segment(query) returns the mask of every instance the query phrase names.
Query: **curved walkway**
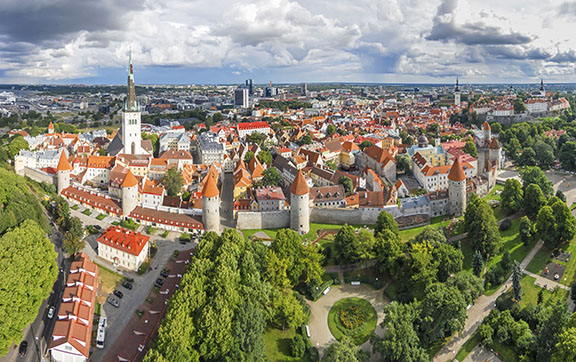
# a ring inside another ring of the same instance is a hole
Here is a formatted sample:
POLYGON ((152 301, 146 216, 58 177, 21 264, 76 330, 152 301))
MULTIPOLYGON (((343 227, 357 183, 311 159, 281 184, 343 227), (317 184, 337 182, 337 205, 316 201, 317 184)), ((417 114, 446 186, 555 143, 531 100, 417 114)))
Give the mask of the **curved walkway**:
MULTIPOLYGON (((321 356, 326 347, 336 340, 330 332, 328 325, 328 314, 330 309, 337 301, 345 298, 354 297, 365 299, 370 302, 377 312, 377 323, 376 334, 381 335, 383 331, 380 325, 384 318, 383 310, 385 305, 389 303, 388 299, 384 297, 383 289, 376 290, 366 285, 353 286, 348 284, 343 285, 332 286, 330 292, 315 302, 308 302, 311 312, 310 318, 308 323, 310 330, 312 344, 317 347, 321 356)), ((370 342, 366 342, 361 346, 363 350, 372 352, 370 342)))

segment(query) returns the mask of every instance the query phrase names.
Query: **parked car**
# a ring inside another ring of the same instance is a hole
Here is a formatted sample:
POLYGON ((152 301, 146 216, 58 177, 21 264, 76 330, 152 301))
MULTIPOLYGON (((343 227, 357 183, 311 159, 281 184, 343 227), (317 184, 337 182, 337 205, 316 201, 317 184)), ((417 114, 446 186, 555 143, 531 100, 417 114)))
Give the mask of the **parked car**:
POLYGON ((47 315, 48 319, 52 319, 54 316, 55 311, 55 307, 54 306, 50 306, 50 309, 49 307, 47 315))
POLYGON ((162 278, 158 278, 155 282, 155 284, 157 287, 161 287, 163 285, 164 281, 162 278))
POLYGON ((129 282, 125 280, 124 280, 121 285, 125 288, 131 290, 132 288, 132 284, 129 282))
POLYGON ((93 225, 93 227, 97 230, 101 230, 102 229, 100 225, 93 225))
POLYGON ((107 301, 108 303, 117 308, 119 308, 119 301, 113 297, 111 296, 110 296, 107 301))
POLYGON ((25 339, 24 341, 22 341, 19 347, 19 355, 23 357, 25 356, 27 351, 28 343, 25 339))
POLYGON ((114 290, 113 294, 117 296, 117 297, 121 299, 123 298, 123 294, 122 292, 118 290, 114 290))
POLYGON ((168 269, 163 269, 160 274, 162 277, 167 278, 169 274, 168 275, 169 271, 168 269))

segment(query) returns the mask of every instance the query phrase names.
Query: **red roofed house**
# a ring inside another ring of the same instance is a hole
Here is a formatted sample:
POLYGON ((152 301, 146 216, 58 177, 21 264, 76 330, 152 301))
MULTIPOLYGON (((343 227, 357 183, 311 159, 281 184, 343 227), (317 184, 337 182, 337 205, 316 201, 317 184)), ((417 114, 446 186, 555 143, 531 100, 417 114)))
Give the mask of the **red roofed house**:
POLYGON ((57 314, 49 348, 52 361, 64 361, 81 362, 88 361, 91 342, 91 337, 96 295, 98 284, 98 266, 90 260, 86 254, 80 252, 71 264, 70 271, 62 297, 62 301, 57 314))
POLYGON ((148 254, 149 245, 148 241, 149 237, 127 229, 116 226, 111 226, 97 239, 98 247, 98 256, 113 263, 117 266, 123 267, 129 270, 137 270, 145 260, 148 254))
POLYGON ((237 127, 238 129, 238 134, 240 138, 242 138, 255 132, 259 133, 268 134, 270 133, 270 127, 268 123, 264 121, 259 121, 257 122, 246 122, 238 123, 237 127))

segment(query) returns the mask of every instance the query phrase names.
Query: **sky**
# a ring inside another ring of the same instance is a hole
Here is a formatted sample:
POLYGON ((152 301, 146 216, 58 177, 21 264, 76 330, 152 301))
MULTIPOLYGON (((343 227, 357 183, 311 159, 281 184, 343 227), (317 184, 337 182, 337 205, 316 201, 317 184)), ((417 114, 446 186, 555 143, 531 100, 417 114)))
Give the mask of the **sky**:
POLYGON ((172 84, 243 83, 245 79, 254 79, 254 83, 345 82, 406 83, 453 83, 457 76, 462 83, 537 83, 541 77, 548 83, 576 82, 576 38, 575 34, 576 1, 542 0, 243 0, 1 0, 0 5, 0 83, 48 83, 123 84, 126 80, 128 54, 131 48, 137 84, 172 84))

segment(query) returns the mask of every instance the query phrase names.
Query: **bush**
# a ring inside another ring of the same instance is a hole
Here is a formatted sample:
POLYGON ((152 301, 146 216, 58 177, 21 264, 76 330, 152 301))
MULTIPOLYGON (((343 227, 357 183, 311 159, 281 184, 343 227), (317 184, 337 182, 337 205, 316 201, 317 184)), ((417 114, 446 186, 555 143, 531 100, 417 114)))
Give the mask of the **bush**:
POLYGON ((343 326, 348 329, 353 329, 359 327, 364 321, 366 317, 366 313, 360 308, 356 306, 350 306, 341 310, 340 311, 340 320, 343 326))
POLYGON ((301 334, 297 333, 296 333, 292 339, 290 343, 290 348, 291 356, 299 358, 301 358, 304 356, 306 349, 306 345, 304 339, 304 338, 301 334))
POLYGON ((499 265, 498 265, 493 267, 488 270, 485 275, 485 279, 486 287, 489 288, 489 287, 499 285, 504 281, 505 273, 501 266, 499 265))
POLYGON ((138 269, 137 273, 138 275, 142 275, 146 273, 148 270, 150 265, 149 262, 143 262, 138 269))
POLYGON ((190 242, 191 240, 191 235, 187 233, 182 233, 179 238, 180 242, 184 243, 186 242, 190 242))
POLYGON ((107 216, 104 214, 99 214, 96 218, 96 219, 101 221, 102 220, 107 216))
POLYGON ((139 225, 134 221, 130 219, 128 220, 123 220, 120 222, 120 226, 134 231, 138 229, 139 225))
POLYGON ((146 230, 146 233, 150 235, 154 234, 156 230, 154 227, 150 226, 148 226, 146 230))
POLYGON ((166 230, 161 234, 161 237, 166 238, 168 236, 169 232, 170 231, 166 230))
POLYGON ((79 205, 76 204, 72 206, 71 209, 76 210, 80 209, 79 208, 79 205))
POLYGON ((500 231, 504 231, 508 230, 512 226, 512 222, 508 219, 504 219, 501 223, 499 227, 500 231))
POLYGON ((92 212, 88 209, 86 209, 82 211, 82 214, 84 214, 88 216, 92 214, 92 212))

